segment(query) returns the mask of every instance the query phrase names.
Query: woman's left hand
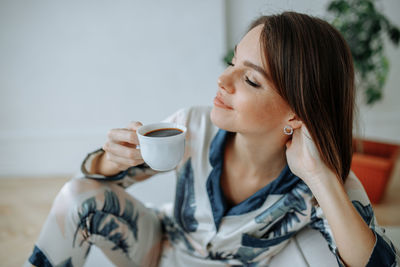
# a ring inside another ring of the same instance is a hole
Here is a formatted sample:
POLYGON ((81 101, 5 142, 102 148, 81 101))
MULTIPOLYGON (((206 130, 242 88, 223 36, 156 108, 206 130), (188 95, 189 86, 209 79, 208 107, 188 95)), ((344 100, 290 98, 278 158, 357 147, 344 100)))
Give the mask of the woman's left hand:
POLYGON ((293 134, 291 139, 287 142, 286 147, 287 147, 286 154, 288 164, 291 171, 297 176, 303 180, 307 184, 314 183, 318 181, 320 177, 326 176, 327 172, 332 172, 325 164, 322 160, 319 152, 308 130, 303 123, 300 128, 296 129, 293 134))

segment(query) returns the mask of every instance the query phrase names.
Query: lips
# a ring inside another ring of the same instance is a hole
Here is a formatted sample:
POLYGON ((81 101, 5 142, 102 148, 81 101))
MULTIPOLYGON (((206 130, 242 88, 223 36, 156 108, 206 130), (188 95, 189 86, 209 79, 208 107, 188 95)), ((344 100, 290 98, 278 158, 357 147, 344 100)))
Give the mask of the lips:
POLYGON ((221 96, 220 92, 219 91, 214 99, 214 105, 221 108, 230 110, 234 109, 232 107, 226 104, 225 103, 221 96))

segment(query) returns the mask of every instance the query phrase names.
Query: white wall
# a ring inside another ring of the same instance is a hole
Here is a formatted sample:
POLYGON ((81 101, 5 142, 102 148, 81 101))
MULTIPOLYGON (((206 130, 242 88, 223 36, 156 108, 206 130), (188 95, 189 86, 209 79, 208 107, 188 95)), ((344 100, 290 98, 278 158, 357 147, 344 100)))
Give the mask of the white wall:
MULTIPOLYGON (((227 49, 237 43, 245 32, 250 22, 259 15, 292 10, 324 17, 326 1, 304 0, 198 0, 101 1, 1 0, 0 5, 0 176, 11 175, 25 175, 68 174, 76 171, 86 153, 102 145, 108 130, 117 127, 124 127, 132 120, 139 120, 145 123, 159 121, 177 109, 185 106, 210 104, 216 90, 216 80, 224 67, 221 60, 227 49)), ((361 106, 360 118, 361 134, 369 138, 400 142, 400 88, 400 50, 388 45, 388 53, 392 68, 387 82, 383 101, 371 107, 361 106)), ((396 0, 381 1, 384 11, 396 24, 400 26, 400 2, 396 0)))
MULTIPOLYGON (((361 98, 358 100, 359 104, 357 135, 362 137, 376 140, 392 142, 400 144, 400 66, 400 47, 396 48, 388 42, 387 47, 387 55, 390 61, 391 69, 384 90, 384 97, 382 101, 370 107, 365 105, 361 98)), ((226 0, 227 20, 227 47, 232 48, 242 37, 245 33, 249 24, 259 15, 266 15, 290 10, 305 13, 323 18, 328 16, 326 10, 327 0, 320 1, 310 0, 226 0)), ((400 1, 396 0, 384 0, 378 5, 394 24, 400 27, 400 1)))
POLYGON ((189 1, 185 0, 107 1, 72 0, 64 1, 36 0, 2 0, 0 5, 0 175, 23 175, 64 174, 76 171, 86 153, 100 147, 106 139, 106 133, 110 128, 125 127, 131 120, 139 120, 146 123, 159 121, 180 108, 193 105, 211 105, 217 88, 216 80, 223 68, 222 58, 225 51, 225 13, 223 0, 189 1))
POLYGON ((284 12, 285 11, 293 11, 316 15, 319 16, 324 14, 325 6, 326 1, 304 0, 299 1, 293 0, 226 0, 227 22, 227 45, 231 47, 238 43, 245 33, 248 27, 254 19, 262 15, 266 15, 284 12))

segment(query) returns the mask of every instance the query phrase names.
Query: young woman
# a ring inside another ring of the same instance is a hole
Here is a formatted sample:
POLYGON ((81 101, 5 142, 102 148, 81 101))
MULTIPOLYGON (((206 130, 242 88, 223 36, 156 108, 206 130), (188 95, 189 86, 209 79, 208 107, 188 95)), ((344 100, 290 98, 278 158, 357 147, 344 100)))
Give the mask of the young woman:
MULTIPOLYGON (((277 15, 261 17, 252 24, 248 32, 236 47, 232 63, 219 78, 217 91, 213 107, 194 107, 181 110, 166 120, 184 124, 188 129, 185 157, 176 169, 178 173, 174 208, 151 209, 124 191, 125 187, 156 174, 144 164, 139 151, 136 130, 142 123, 136 122, 123 129, 114 129, 109 132, 109 140, 102 148, 88 155, 81 166, 85 179, 73 179, 64 186, 55 201, 29 262, 36 266, 82 266, 92 244, 98 246, 118 266, 223 266, 230 265, 263 266, 274 263, 274 257, 284 252, 291 240, 299 233, 310 227, 321 232, 340 266, 395 266, 400 260, 398 251, 377 225, 367 197, 359 181, 350 171, 352 152, 352 134, 354 99, 354 73, 350 51, 340 34, 325 21, 302 14, 287 12, 277 15)), ((286 256, 284 266, 294 266, 293 259, 286 256)))

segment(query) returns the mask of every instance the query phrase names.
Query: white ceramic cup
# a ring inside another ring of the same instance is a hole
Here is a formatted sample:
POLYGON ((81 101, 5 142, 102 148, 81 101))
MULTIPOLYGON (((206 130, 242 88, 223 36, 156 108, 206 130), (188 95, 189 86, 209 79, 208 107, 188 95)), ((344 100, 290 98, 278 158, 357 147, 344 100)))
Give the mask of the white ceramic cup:
POLYGON ((137 134, 139 141, 139 146, 143 160, 153 169, 159 171, 168 171, 173 169, 176 167, 183 157, 185 148, 185 138, 187 130, 185 126, 174 123, 161 122, 142 126, 137 129, 137 134), (147 133, 161 129, 168 129, 173 128, 181 130, 182 132, 176 135, 163 137, 154 137, 146 136, 147 133))

